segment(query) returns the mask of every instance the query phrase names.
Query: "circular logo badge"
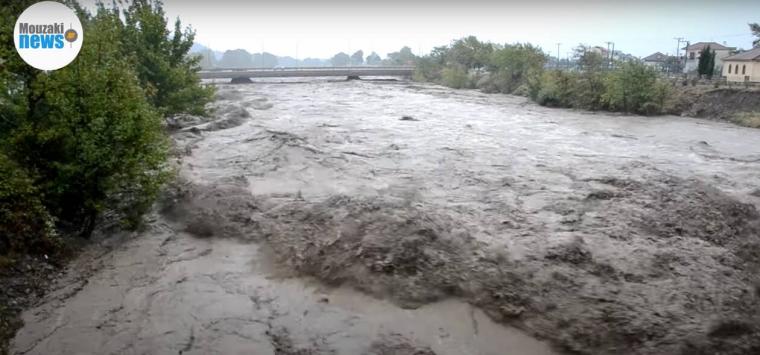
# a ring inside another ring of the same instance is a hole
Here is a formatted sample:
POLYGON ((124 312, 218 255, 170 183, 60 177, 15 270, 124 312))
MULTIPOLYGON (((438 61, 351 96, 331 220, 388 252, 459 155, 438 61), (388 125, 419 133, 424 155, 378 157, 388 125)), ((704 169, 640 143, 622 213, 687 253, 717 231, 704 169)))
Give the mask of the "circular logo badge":
POLYGON ((18 18, 14 30, 14 40, 17 52, 25 62, 35 68, 42 70, 57 70, 71 63, 76 57, 81 49, 83 38, 83 32, 81 23, 72 9, 60 3, 51 1, 42 1, 29 6, 18 18))

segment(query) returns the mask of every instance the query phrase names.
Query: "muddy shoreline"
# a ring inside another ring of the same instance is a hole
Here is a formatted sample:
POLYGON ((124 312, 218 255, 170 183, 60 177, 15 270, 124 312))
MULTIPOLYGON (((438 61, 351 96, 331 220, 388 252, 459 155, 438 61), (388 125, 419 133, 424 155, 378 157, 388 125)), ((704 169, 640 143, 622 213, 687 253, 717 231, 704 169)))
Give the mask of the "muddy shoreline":
POLYGON ((170 122, 181 158, 180 179, 167 193, 144 232, 96 259, 102 267, 85 285, 70 283, 24 314, 25 325, 12 344, 18 354, 86 350, 89 344, 104 353, 132 351, 230 352, 255 347, 268 354, 347 353, 392 354, 496 353, 511 345, 514 353, 652 354, 709 353, 751 354, 760 350, 760 218, 755 183, 760 176, 760 137, 752 130, 718 123, 669 117, 648 119, 545 109, 516 98, 405 83, 321 83, 316 81, 292 86, 265 85, 221 86, 215 119, 210 122, 188 116, 170 122), (436 314, 450 314, 433 333, 398 321, 408 311, 423 316, 431 306, 436 314), (461 313, 475 312, 465 328, 458 326, 461 313), (93 344, 76 343, 76 331, 89 336, 93 344), (303 288, 303 276, 319 285, 303 288))

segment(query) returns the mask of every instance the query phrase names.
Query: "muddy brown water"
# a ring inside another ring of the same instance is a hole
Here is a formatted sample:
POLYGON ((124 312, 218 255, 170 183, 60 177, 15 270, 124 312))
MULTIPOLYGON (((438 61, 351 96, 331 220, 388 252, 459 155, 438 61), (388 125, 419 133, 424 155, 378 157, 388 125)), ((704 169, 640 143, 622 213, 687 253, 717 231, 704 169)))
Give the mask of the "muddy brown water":
POLYGON ((326 82, 317 80, 295 84, 220 85, 217 121, 198 125, 198 129, 174 134, 185 155, 181 162, 180 177, 197 186, 241 187, 276 210, 293 201, 315 203, 339 196, 379 200, 413 209, 434 210, 484 246, 497 250, 531 281, 544 303, 533 305, 511 326, 497 323, 463 297, 441 297, 413 309, 355 290, 350 284, 330 288, 316 279, 298 276, 275 261, 277 252, 259 239, 213 237, 225 226, 203 226, 209 233, 185 233, 192 221, 177 221, 155 212, 145 230, 135 235, 107 238, 75 262, 66 278, 38 305, 24 313, 25 324, 11 344, 17 354, 145 354, 157 353, 207 354, 558 354, 562 346, 577 351, 624 353, 636 351, 619 339, 592 341, 598 304, 601 299, 627 307, 625 317, 642 328, 650 327, 650 313, 662 315, 663 335, 641 335, 641 339, 676 339, 676 343, 636 340, 643 353, 670 353, 685 334, 707 332, 720 304, 691 310, 692 302, 709 298, 697 286, 723 284, 728 299, 753 287, 745 267, 716 262, 737 253, 733 247, 680 236, 661 241, 640 223, 661 194, 713 196, 702 192, 702 184, 718 190, 719 198, 754 207, 760 203, 760 131, 717 122, 675 117, 630 117, 541 108, 521 98, 400 82, 326 82), (573 335, 564 334, 553 321, 559 318, 579 320, 573 335), (583 245, 578 257, 555 251, 567 245, 583 245), (653 266, 664 254, 677 256, 680 264, 653 266), (628 180, 652 185, 651 193, 639 192, 628 180), (697 187, 672 179, 699 179, 697 187), (689 288, 690 295, 680 296, 673 290, 689 288), (240 115, 240 106, 251 115, 240 115))

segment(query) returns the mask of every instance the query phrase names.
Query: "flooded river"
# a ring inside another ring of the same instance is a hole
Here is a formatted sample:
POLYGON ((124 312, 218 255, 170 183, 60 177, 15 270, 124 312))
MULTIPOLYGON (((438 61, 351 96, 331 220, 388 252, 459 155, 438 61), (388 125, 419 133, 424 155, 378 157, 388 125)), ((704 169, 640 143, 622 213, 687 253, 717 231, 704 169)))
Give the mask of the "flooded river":
POLYGON ((212 122, 190 117, 175 124, 180 181, 139 233, 105 237, 73 263, 63 281, 40 304, 24 313, 25 324, 11 345, 18 354, 469 354, 664 353, 731 348, 740 353, 760 344, 759 314, 760 216, 760 131, 717 122, 675 117, 636 117, 542 108, 522 98, 403 82, 317 81, 220 86, 212 122))

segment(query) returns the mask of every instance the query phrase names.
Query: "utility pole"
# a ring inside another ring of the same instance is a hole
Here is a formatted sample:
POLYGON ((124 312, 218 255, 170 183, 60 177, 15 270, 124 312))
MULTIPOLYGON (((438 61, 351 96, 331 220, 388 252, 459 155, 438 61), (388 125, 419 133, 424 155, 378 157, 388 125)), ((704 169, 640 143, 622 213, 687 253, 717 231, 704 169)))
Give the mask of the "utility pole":
POLYGON ((606 66, 608 70, 611 68, 611 58, 612 52, 610 51, 611 47, 611 45, 613 42, 608 41, 606 42, 607 46, 606 66))
POLYGON ((561 43, 557 43, 557 57, 556 68, 559 69, 560 61, 560 47, 561 43))
POLYGON ((676 37, 675 40, 677 40, 676 57, 676 63, 680 64, 680 60, 679 56, 680 52, 680 44, 683 39, 684 41, 684 38, 682 37, 676 37))
POLYGON ((610 53, 610 66, 611 68, 614 64, 614 60, 615 46, 615 42, 611 42, 612 46, 612 49, 610 53))

